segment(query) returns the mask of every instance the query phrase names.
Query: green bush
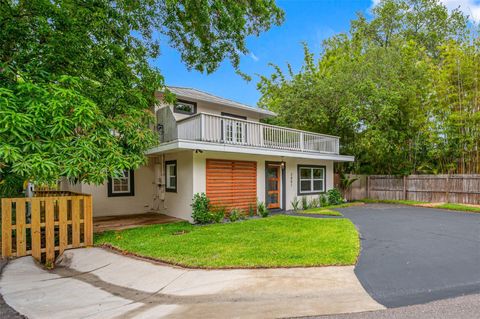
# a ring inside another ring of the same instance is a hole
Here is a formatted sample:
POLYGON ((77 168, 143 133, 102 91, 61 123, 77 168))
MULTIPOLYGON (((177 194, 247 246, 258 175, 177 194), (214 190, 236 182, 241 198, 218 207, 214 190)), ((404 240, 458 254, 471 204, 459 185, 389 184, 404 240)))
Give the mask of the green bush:
POLYGON ((249 204, 248 216, 249 215, 251 217, 255 216, 256 208, 255 210, 255 205, 251 204, 249 204))
POLYGON ((320 207, 320 202, 318 198, 312 198, 309 204, 308 205, 309 208, 315 208, 320 207))
POLYGON ((337 205, 343 203, 343 199, 342 195, 338 189, 334 188, 327 191, 328 203, 330 205, 337 205))
POLYGON ((320 207, 323 207, 328 205, 329 204, 328 199, 328 197, 324 194, 320 194, 319 197, 320 207))
POLYGON ((225 207, 217 207, 211 212, 212 216, 213 222, 217 223, 221 223, 224 219, 226 214, 226 210, 225 207))
POLYGON ((230 222, 234 222, 238 220, 242 217, 242 213, 241 212, 239 209, 232 209, 230 213, 228 219, 229 217, 230 222))
POLYGON ((262 217, 268 217, 269 213, 270 213, 269 211, 263 202, 259 202, 257 206, 258 215, 262 217))
POLYGON ((205 193, 198 193, 194 194, 193 201, 191 205, 192 207, 192 217, 195 223, 200 224, 205 224, 213 222, 214 218, 212 213, 210 213, 210 201, 205 193))
POLYGON ((294 212, 298 212, 300 208, 300 200, 296 197, 295 196, 291 202, 292 208, 294 212))
POLYGON ((305 210, 309 209, 308 200, 306 196, 303 196, 302 199, 302 210, 305 210))

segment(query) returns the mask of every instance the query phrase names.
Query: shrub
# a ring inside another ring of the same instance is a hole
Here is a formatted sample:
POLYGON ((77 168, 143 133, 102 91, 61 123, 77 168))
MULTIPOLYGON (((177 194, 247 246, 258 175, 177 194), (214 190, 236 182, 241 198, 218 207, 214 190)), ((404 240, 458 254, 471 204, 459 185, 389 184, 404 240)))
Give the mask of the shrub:
POLYGON ((309 204, 308 205, 309 208, 316 208, 320 206, 320 200, 319 202, 318 198, 312 198, 309 204))
POLYGON ((291 202, 292 208, 294 212, 297 212, 300 208, 300 200, 296 197, 295 196, 291 202))
POLYGON ((251 218, 252 217, 254 216, 256 211, 255 206, 255 205, 250 203, 249 206, 248 214, 251 218))
POLYGON ((262 217, 267 217, 269 215, 269 211, 263 202, 259 202, 257 206, 258 215, 260 215, 262 217))
POLYGON ((319 197, 320 207, 323 207, 328 205, 328 197, 324 194, 320 194, 319 197))
POLYGON ((226 210, 225 207, 218 207, 211 213, 212 215, 213 221, 216 223, 221 223, 224 219, 226 214, 226 210))
POLYGON ((302 199, 302 210, 307 210, 309 208, 308 204, 308 200, 306 196, 303 196, 302 199))
POLYGON ((195 223, 200 224, 205 224, 213 222, 213 215, 210 211, 210 201, 205 193, 196 193, 193 198, 192 207, 192 217, 195 223))
POLYGON ((334 188, 332 189, 331 189, 327 192, 328 202, 329 205, 337 205, 343 203, 343 200, 342 195, 338 189, 334 188))
POLYGON ((238 209, 232 209, 230 213, 228 219, 229 217, 230 222, 234 222, 240 219, 242 214, 241 213, 238 209))

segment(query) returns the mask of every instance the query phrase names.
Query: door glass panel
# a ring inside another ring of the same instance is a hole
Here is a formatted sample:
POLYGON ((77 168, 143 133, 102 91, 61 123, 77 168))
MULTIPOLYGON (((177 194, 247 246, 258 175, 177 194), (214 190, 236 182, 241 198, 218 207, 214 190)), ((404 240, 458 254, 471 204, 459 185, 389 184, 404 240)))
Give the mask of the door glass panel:
POLYGON ((266 198, 267 204, 266 202, 268 208, 280 208, 280 167, 278 166, 269 165, 266 169, 267 180, 266 181, 266 191, 267 195, 266 198))
POLYGON ((269 180, 268 183, 268 190, 271 191, 277 191, 278 189, 278 181, 274 180, 269 180))
POLYGON ((276 167, 268 167, 267 170, 267 178, 278 178, 278 168, 276 167))
POLYGON ((273 193, 268 195, 268 203, 271 204, 278 204, 279 202, 279 194, 277 193, 273 193))
POLYGON ((243 132, 242 123, 236 123, 236 141, 239 142, 243 142, 243 132))
POLYGON ((233 141, 233 127, 231 122, 227 122, 226 124, 225 133, 225 137, 226 141, 231 142, 233 141))

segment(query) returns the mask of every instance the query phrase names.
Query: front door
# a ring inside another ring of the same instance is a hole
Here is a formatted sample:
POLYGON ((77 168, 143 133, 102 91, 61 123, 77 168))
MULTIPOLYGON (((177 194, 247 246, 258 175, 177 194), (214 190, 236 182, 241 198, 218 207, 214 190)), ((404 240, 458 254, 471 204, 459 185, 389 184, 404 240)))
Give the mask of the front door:
POLYGON ((267 163, 266 168, 266 202, 267 208, 272 209, 281 209, 281 180, 282 172, 280 163, 267 163))

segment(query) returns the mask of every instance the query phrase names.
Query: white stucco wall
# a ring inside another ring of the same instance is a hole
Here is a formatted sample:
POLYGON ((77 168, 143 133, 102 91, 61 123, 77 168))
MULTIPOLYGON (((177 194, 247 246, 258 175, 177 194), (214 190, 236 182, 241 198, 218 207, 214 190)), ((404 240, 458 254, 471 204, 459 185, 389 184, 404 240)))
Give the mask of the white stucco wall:
POLYGON ((194 192, 193 191, 193 151, 188 150, 174 153, 166 154, 165 159, 166 161, 173 160, 177 160, 177 192, 165 192, 165 213, 169 215, 188 220, 191 220, 191 205, 194 192))
POLYGON ((106 182, 100 186, 85 184, 81 184, 81 193, 92 194, 93 206, 93 217, 104 216, 112 216, 134 214, 144 213, 152 210, 153 201, 156 190, 156 185, 154 185, 154 171, 153 164, 149 163, 148 165, 141 167, 134 172, 134 182, 135 196, 108 197, 108 183, 106 182))
MULTIPOLYGON (((265 161, 279 162, 284 161, 286 169, 285 175, 286 199, 286 210, 292 209, 291 202, 297 196, 297 165, 308 164, 326 166, 326 190, 333 188, 333 161, 304 159, 257 155, 220 152, 208 152, 196 153, 190 150, 187 150, 165 154, 165 160, 177 160, 177 192, 166 192, 163 212, 169 215, 191 221, 191 204, 194 193, 206 192, 206 159, 218 159, 252 161, 257 162, 257 196, 259 201, 265 202, 265 161)), ((107 182, 99 186, 85 184, 72 186, 76 191, 93 195, 93 216, 109 216, 144 213, 159 208, 154 201, 157 190, 155 183, 154 159, 152 158, 149 164, 141 167, 135 171, 135 196, 115 197, 108 197, 107 182)), ((318 195, 307 195, 309 200, 318 195)))
MULTIPOLYGON (((257 161, 257 196, 259 201, 265 202, 265 161, 279 162, 284 161, 286 172, 285 171, 286 207, 287 210, 292 209, 291 202, 295 196, 301 198, 297 193, 298 180, 297 179, 297 165, 317 165, 326 166, 326 190, 333 188, 334 179, 333 168, 333 161, 305 159, 293 158, 285 158, 274 156, 268 156, 249 154, 245 154, 218 152, 205 152, 201 153, 193 153, 193 193, 197 193, 206 192, 206 159, 221 159, 232 160, 257 161)), ((304 195, 310 200, 319 195, 304 195)))

